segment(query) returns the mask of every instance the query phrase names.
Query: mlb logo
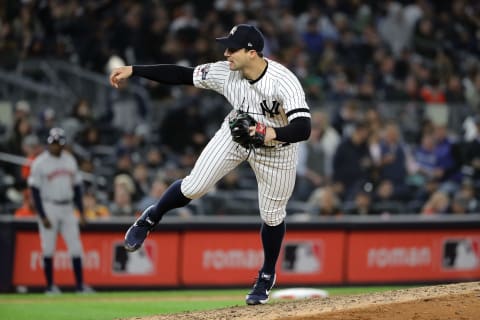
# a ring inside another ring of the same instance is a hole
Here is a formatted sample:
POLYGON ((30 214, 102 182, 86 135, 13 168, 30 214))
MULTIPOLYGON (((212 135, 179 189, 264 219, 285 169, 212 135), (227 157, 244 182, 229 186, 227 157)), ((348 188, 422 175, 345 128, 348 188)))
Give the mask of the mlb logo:
POLYGON ((450 270, 472 270, 480 268, 480 238, 459 238, 455 239, 448 239, 444 241, 443 250, 443 255, 442 268, 450 270))
POLYGON ((127 252, 124 248, 123 243, 114 243, 113 248, 113 252, 112 271, 117 274, 128 275, 146 275, 154 273, 154 260, 153 256, 154 250, 154 244, 147 241, 141 248, 134 252, 127 252))
POLYGON ((304 274, 319 273, 323 268, 323 243, 319 241, 302 241, 300 242, 286 242, 284 246, 282 261, 282 271, 288 273, 304 274))

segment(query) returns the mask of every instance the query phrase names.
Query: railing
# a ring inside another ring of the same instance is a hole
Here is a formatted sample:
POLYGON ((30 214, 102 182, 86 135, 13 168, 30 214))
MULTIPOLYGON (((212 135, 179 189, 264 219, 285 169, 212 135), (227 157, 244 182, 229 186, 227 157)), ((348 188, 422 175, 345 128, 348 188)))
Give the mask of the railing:
MULTIPOLYGON (((109 92, 113 90, 109 84, 107 75, 100 74, 60 60, 28 60, 20 62, 16 71, 7 71, 0 68, 0 99, 6 100, 13 103, 19 100, 27 100, 31 105, 34 113, 39 113, 43 108, 52 107, 60 118, 69 113, 73 104, 80 98, 84 98, 94 106, 94 111, 99 113, 103 112, 106 105, 109 92)), ((150 99, 148 91, 138 84, 130 83, 126 91, 132 94, 136 94, 149 103, 150 99)))

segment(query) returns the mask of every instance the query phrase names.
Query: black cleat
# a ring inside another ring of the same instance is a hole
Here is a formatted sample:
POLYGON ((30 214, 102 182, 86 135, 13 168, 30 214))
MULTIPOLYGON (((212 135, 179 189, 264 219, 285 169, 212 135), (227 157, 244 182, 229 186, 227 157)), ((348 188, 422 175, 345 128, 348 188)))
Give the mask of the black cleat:
POLYGON ((138 250, 142 245, 144 241, 152 229, 155 227, 156 223, 150 219, 148 214, 152 210, 154 206, 152 205, 143 211, 141 215, 135 222, 127 231, 125 235, 124 247, 126 251, 132 252, 138 250))
POLYGON ((246 299, 246 303, 249 305, 253 305, 264 304, 268 302, 270 292, 274 285, 275 284, 276 276, 275 274, 272 275, 266 274, 263 272, 259 272, 259 275, 254 285, 252 290, 247 294, 246 299))

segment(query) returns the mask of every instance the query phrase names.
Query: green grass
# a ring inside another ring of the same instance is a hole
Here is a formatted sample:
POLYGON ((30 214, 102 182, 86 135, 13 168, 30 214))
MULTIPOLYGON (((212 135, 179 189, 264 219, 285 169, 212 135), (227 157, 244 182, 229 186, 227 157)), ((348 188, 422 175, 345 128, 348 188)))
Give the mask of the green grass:
MULTIPOLYGON (((98 320, 109 320, 113 319, 154 315, 165 313, 175 313, 187 311, 205 310, 244 305, 243 299, 247 290, 231 289, 227 290, 191 290, 179 291, 171 290, 167 291, 127 292, 101 292, 90 295, 77 295, 69 292, 58 296, 46 296, 42 294, 16 294, 0 295, 0 320, 58 320, 62 319, 81 320, 93 319, 98 320), (223 299, 215 299, 220 296, 223 299)), ((321 288, 331 295, 355 294, 405 288, 397 286, 395 287, 357 287, 335 288, 321 288)))

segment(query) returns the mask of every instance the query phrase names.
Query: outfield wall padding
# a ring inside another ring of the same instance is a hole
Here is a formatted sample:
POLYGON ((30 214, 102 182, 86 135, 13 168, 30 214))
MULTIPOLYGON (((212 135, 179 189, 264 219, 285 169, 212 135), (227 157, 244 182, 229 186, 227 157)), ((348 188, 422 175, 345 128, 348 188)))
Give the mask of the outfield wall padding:
MULTIPOLYGON (((427 217, 407 215, 384 218, 376 217, 345 217, 334 219, 315 219, 308 221, 287 220, 287 231, 277 266, 278 286, 302 286, 411 283, 464 281, 480 280, 480 215, 427 217)), ((258 217, 213 217, 208 216, 185 220, 166 217, 150 235, 141 250, 134 253, 126 253, 122 246, 124 234, 134 219, 123 218, 112 221, 92 222, 82 229, 81 234, 84 251, 84 278, 87 283, 98 288, 179 288, 248 286, 252 284, 257 271, 261 267, 263 256, 259 233, 261 222, 258 217)), ((38 288, 44 286, 41 251, 36 222, 32 219, 17 220, 12 217, 0 217, 0 291, 9 292, 21 287, 38 288)), ((69 252, 60 237, 54 259, 55 281, 59 286, 72 287, 74 282, 69 252)))

